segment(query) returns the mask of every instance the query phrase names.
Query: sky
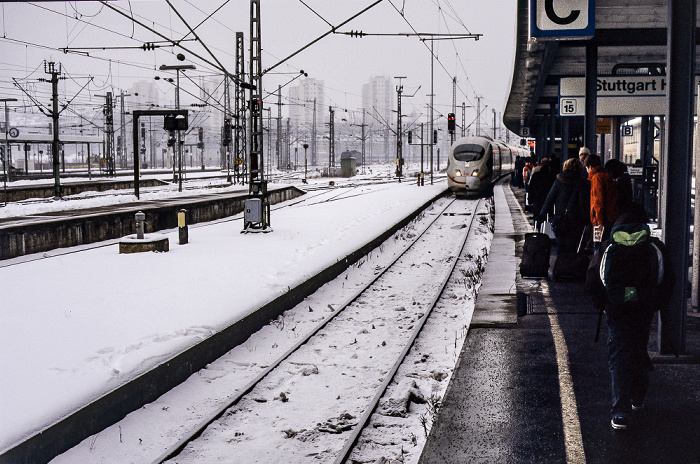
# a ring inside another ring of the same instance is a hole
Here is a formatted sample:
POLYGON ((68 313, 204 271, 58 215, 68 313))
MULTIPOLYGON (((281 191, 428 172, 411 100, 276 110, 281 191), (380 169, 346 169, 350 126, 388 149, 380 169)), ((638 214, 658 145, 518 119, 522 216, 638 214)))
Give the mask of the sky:
MULTIPOLYGON (((44 60, 59 62, 65 79, 58 85, 63 100, 71 100, 70 111, 82 112, 103 105, 106 91, 118 93, 140 80, 152 82, 155 76, 169 77, 157 68, 163 64, 194 64, 197 69, 186 73, 193 78, 218 72, 194 55, 198 55, 213 63, 217 60, 229 71, 235 71, 235 31, 243 31, 247 50, 250 30, 250 2, 242 0, 171 0, 172 9, 166 1, 121 1, 102 3, 89 1, 71 2, 0 2, 0 98, 19 98, 7 105, 12 109, 21 106, 30 108, 34 105, 13 82, 13 78, 41 103, 49 104, 50 85, 37 79, 49 77, 44 71, 44 60), (182 43, 189 51, 165 45, 162 38, 142 26, 154 29, 167 38, 181 40, 189 31, 177 13, 196 31, 201 42, 191 41, 191 33, 182 43), (139 49, 146 41, 164 45, 152 51, 139 49), (139 21, 143 26, 112 10, 110 6, 139 21), (176 53, 185 54, 185 61, 177 61, 176 53)), ((492 121, 492 109, 502 112, 510 86, 514 54, 516 5, 510 0, 383 0, 336 31, 361 31, 368 34, 399 34, 417 32, 439 34, 482 34, 481 39, 441 40, 433 42, 435 55, 434 72, 435 111, 445 115, 452 106, 452 78, 457 77, 456 103, 467 105, 467 121, 476 117, 477 95, 488 121, 492 121)), ((268 72, 262 80, 266 92, 274 91, 304 71, 308 76, 325 82, 327 104, 351 111, 361 108, 361 86, 374 76, 403 77, 403 113, 427 113, 431 83, 431 44, 415 37, 372 35, 359 38, 338 34, 330 34, 268 72)), ((330 31, 334 27, 373 4, 375 0, 261 0, 260 14, 263 69, 270 68, 330 31)), ((185 93, 200 94, 192 82, 182 78, 182 104, 197 103, 185 93)), ((162 80, 156 81, 165 102, 174 100, 173 86, 162 80)))

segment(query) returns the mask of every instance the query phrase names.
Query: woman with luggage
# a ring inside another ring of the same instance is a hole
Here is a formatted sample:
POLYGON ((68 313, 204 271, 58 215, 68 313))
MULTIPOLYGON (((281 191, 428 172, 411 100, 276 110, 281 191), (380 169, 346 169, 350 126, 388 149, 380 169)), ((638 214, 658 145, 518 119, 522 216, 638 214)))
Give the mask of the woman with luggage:
POLYGON ((556 238, 558 254, 562 252, 576 252, 586 223, 587 213, 589 209, 588 200, 589 187, 586 180, 581 177, 583 166, 577 158, 571 158, 564 163, 563 172, 557 175, 551 188, 537 217, 538 223, 545 219, 549 213, 556 238))

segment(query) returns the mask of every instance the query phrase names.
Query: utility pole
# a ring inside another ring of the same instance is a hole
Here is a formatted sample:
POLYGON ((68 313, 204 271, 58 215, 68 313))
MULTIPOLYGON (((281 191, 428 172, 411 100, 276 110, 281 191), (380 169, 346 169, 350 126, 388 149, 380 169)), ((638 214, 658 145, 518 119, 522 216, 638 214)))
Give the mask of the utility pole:
POLYGON ((329 176, 331 172, 330 168, 334 166, 334 112, 333 106, 329 106, 329 113, 330 111, 329 120, 329 176))
POLYGON ((281 84, 278 87, 278 100, 277 104, 278 110, 277 120, 276 141, 277 168, 282 169, 281 142, 281 127, 282 113, 281 111, 282 105, 281 84))
POLYGON ((495 140, 497 139, 496 134, 496 113, 495 109, 492 108, 493 118, 493 139, 495 140))
POLYGON ((317 155, 316 144, 317 134, 316 107, 317 101, 315 97, 314 100, 312 125, 311 148, 312 150, 311 163, 314 167, 317 163, 317 155))
POLYGON ((245 201, 244 232, 253 229, 267 229, 270 225, 269 211, 270 207, 267 196, 267 182, 264 174, 264 148, 262 82, 263 69, 261 63, 261 33, 260 0, 251 0, 250 21, 250 86, 251 90, 250 115, 250 142, 249 199, 245 201))
POLYGON ((56 69, 56 62, 50 62, 44 61, 44 67, 45 73, 51 75, 51 80, 41 79, 39 80, 52 83, 52 110, 50 115, 53 121, 52 128, 52 153, 54 184, 54 195, 57 199, 61 197, 60 175, 59 148, 60 148, 59 133, 59 120, 58 99, 58 83, 59 79, 65 79, 65 77, 59 77, 61 74, 61 64, 59 63, 56 69))
POLYGON ((106 97, 105 110, 105 137, 106 141, 105 148, 106 165, 107 169, 107 175, 114 176, 115 172, 114 157, 115 157, 114 146, 114 137, 113 114, 113 96, 112 92, 107 92, 106 97))
POLYGON ((477 124, 476 131, 475 135, 478 136, 480 135, 480 128, 481 130, 480 123, 480 116, 481 112, 480 103, 481 97, 476 96, 477 102, 477 124))
POLYGON ((230 109, 229 84, 229 78, 227 73, 224 76, 224 138, 223 136, 224 158, 221 164, 226 164, 227 170, 227 182, 231 182, 230 169, 231 161, 230 142, 229 137, 227 132, 230 128, 230 124, 226 124, 227 119, 229 122, 231 113, 230 109))
POLYGON ((243 170, 243 179, 247 177, 248 162, 246 138, 246 104, 245 89, 239 84, 245 80, 244 69, 244 59, 245 53, 243 32, 236 32, 236 54, 235 109, 234 150, 236 158, 234 170, 236 174, 237 180, 241 173, 238 170, 243 170))
POLYGON ((121 91, 119 97, 121 99, 120 106, 120 123, 121 125, 120 130, 121 146, 117 148, 119 148, 119 152, 118 154, 120 159, 119 161, 120 167, 125 168, 127 167, 127 155, 126 138, 125 101, 125 97, 132 95, 123 92, 125 91, 121 91))
MULTIPOLYGON (((453 84, 452 105, 452 109, 451 113, 454 115, 456 112, 456 96, 457 80, 457 76, 453 77, 453 84)), ((455 136, 455 132, 454 130, 450 132, 450 143, 453 144, 454 142, 455 136)))
POLYGON ((365 110, 363 107, 362 127, 361 125, 362 135, 362 146, 361 150, 362 172, 364 175, 365 171, 366 158, 365 153, 365 129, 366 125, 365 120, 365 110))
POLYGON ((462 104, 462 123, 461 136, 464 137, 465 137, 466 124, 466 118, 465 120, 466 115, 465 110, 466 110, 466 106, 464 101, 462 104))
POLYGON ((402 171, 403 160, 402 153, 402 119, 401 98, 403 90, 402 79, 407 77, 405 76, 395 76, 396 79, 399 79, 399 85, 395 87, 397 92, 398 97, 397 106, 397 152, 396 161, 395 161, 397 165, 396 170, 396 175, 401 183, 402 171))
POLYGON ((5 133, 4 156, 2 160, 3 162, 3 168, 4 174, 3 179, 4 201, 4 206, 7 206, 7 180, 11 166, 7 164, 10 160, 9 153, 10 150, 9 145, 9 136, 8 138, 9 128, 8 126, 9 122, 9 112, 7 107, 7 103, 10 102, 17 101, 17 98, 1 98, 0 101, 4 103, 4 108, 5 124, 4 131, 5 133))

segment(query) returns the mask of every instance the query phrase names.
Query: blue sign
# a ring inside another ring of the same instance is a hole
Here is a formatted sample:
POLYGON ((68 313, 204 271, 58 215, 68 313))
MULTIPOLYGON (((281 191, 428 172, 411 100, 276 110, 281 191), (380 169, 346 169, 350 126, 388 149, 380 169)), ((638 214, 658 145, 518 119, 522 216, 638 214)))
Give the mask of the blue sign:
POLYGON ((564 39, 576 39, 593 37, 595 32, 595 0, 530 0, 530 37, 553 40, 564 39))

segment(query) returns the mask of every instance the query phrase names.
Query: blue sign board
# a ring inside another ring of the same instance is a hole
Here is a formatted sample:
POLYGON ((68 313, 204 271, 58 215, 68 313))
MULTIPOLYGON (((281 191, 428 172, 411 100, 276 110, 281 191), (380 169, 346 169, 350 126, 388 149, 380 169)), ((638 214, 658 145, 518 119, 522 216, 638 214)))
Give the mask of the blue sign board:
POLYGON ((595 32, 595 0, 530 0, 530 36, 543 39, 556 40, 576 39, 593 37, 595 32))

